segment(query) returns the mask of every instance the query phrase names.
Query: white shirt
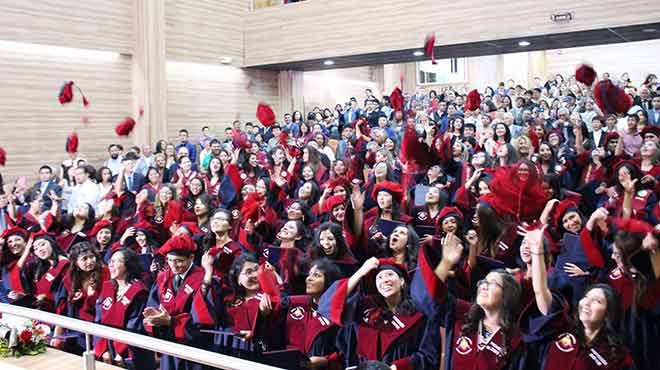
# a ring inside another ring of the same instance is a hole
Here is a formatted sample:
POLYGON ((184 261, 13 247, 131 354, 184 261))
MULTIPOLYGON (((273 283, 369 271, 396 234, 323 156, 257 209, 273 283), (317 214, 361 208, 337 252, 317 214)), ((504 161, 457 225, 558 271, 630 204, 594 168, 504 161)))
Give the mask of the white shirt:
POLYGON ((68 212, 72 213, 75 208, 79 205, 84 203, 88 203, 96 210, 97 206, 99 202, 99 189, 97 185, 90 180, 84 181, 84 183, 74 186, 71 193, 68 204, 68 212))

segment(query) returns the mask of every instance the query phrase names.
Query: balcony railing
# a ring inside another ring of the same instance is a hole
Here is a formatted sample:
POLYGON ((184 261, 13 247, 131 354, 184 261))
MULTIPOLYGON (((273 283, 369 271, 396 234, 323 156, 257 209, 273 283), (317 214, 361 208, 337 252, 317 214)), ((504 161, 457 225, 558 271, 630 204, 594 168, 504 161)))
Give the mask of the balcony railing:
POLYGON ((106 326, 38 310, 0 303, 0 313, 12 315, 62 327, 85 334, 87 338, 87 349, 82 358, 82 367, 86 370, 93 370, 95 362, 91 337, 98 337, 119 340, 128 345, 138 347, 217 368, 231 370, 242 370, 246 369, 257 370, 284 370, 279 368, 192 347, 143 335, 137 334, 106 326))

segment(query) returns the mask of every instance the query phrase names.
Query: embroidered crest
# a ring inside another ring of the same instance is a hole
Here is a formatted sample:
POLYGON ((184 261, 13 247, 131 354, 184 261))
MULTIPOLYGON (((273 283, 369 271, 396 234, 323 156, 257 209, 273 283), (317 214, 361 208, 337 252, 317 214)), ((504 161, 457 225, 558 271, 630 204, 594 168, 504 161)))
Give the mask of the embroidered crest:
POLYGON ((49 282, 51 282, 56 278, 50 273, 46 273, 45 275, 45 279, 49 282))
POLYGON ((563 169, 564 168, 560 165, 556 165, 555 168, 555 172, 561 172, 563 169))
POLYGON ((74 293, 73 300, 78 300, 83 297, 83 292, 79 290, 74 293))
POLYGON ((170 290, 168 287, 163 296, 163 302, 167 303, 171 301, 173 297, 173 293, 171 289, 170 290))
POLYGON ((194 290, 189 284, 185 284, 184 288, 184 292, 187 294, 191 294, 194 290))
POLYGON ((369 322, 371 318, 371 313, 376 309, 372 308, 370 308, 365 310, 364 310, 362 315, 362 319, 364 323, 368 323, 369 322))
POLYGON ((161 224, 163 221, 163 217, 160 215, 158 215, 154 217, 154 222, 158 224, 161 224))
POLYGON ((235 210, 232 210, 231 214, 233 219, 237 219, 239 216, 239 210, 237 209, 233 209, 235 210))
POLYGON ((419 212, 417 216, 419 220, 424 221, 428 219, 428 213, 423 211, 421 212, 419 212))
POLYGON ((113 301, 112 297, 108 297, 103 301, 102 308, 106 311, 110 309, 113 303, 113 301))
POLYGON ((208 233, 209 229, 205 226, 201 226, 203 227, 199 227, 201 228, 199 229, 205 233, 208 233))
POLYGON ((574 335, 570 333, 561 334, 555 342, 556 347, 561 351, 566 353, 574 351, 576 349, 577 341, 574 335))
POLYGON ((455 346, 456 352, 462 355, 466 355, 470 353, 472 350, 472 340, 468 337, 464 336, 460 336, 456 341, 456 345, 455 346))
POLYGON ((290 310, 289 314, 292 319, 299 321, 303 319, 305 315, 305 310, 304 308, 300 306, 296 306, 290 310))
POLYGON ((186 208, 188 209, 192 209, 193 207, 193 202, 189 201, 187 201, 186 204, 186 208))
POLYGON ((241 179, 244 180, 247 178, 247 174, 243 173, 241 173, 240 176, 241 179))
POLYGON ((231 305, 233 307, 237 307, 243 304, 244 302, 243 298, 239 297, 237 298, 235 298, 231 305))
POLYGON ((637 193, 638 197, 644 198, 645 197, 648 195, 648 191, 646 190, 639 190, 637 193))
POLYGON ((289 174, 285 171, 282 171, 280 176, 283 178, 286 178, 288 175, 289 174))

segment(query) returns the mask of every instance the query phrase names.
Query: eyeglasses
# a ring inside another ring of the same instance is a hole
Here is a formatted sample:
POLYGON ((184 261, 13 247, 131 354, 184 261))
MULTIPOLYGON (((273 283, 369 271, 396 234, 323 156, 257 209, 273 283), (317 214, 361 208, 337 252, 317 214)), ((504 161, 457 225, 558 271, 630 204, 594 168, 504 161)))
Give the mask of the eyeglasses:
POLYGON ((250 268, 243 270, 240 274, 242 275, 249 276, 257 273, 258 272, 258 268, 250 268))
POLYGON ((503 285, 501 283, 493 281, 489 281, 485 279, 483 279, 477 282, 477 288, 480 288, 482 285, 487 284, 487 288, 490 289, 494 286, 495 286, 499 287, 503 289, 503 285))

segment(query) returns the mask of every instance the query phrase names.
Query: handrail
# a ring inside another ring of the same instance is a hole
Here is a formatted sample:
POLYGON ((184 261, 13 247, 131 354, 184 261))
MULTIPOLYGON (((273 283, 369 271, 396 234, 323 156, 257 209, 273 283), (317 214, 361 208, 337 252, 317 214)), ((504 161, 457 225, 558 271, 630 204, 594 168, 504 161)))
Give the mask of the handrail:
POLYGON ((34 309, 0 303, 0 312, 39 321, 94 336, 119 340, 125 344, 169 355, 213 367, 231 370, 241 370, 245 369, 258 370, 284 370, 279 368, 205 350, 126 331, 98 324, 34 309))

